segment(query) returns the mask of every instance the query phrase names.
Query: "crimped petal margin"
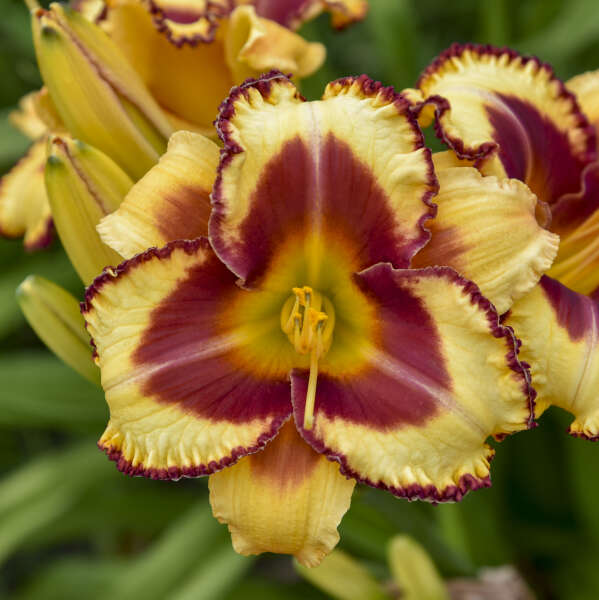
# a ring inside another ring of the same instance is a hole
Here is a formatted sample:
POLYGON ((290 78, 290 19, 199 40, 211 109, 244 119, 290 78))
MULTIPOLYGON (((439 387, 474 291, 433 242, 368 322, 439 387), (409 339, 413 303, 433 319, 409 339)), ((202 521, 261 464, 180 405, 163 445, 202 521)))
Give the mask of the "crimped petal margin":
POLYGON ((178 46, 186 44, 194 46, 201 42, 208 43, 213 41, 218 27, 222 19, 227 16, 233 10, 234 4, 233 0, 148 0, 147 5, 153 17, 155 25, 160 32, 165 34, 169 41, 178 46))
MULTIPOLYGON (((358 373, 328 372, 325 362, 318 378, 313 430, 300 429, 300 433, 315 449, 341 464, 341 472, 367 484, 385 489, 398 496, 439 501, 460 500, 467 491, 490 485, 489 464, 494 452, 485 442, 490 435, 500 439, 506 435, 533 426, 534 392, 530 386, 529 374, 517 357, 518 344, 511 329, 500 325, 496 311, 473 283, 462 278, 450 268, 430 268, 422 270, 395 270, 381 263, 355 276, 357 283, 372 305, 376 307, 381 330, 377 344, 361 347, 369 366, 358 373)), ((292 372, 292 398, 296 423, 302 423, 308 377, 305 371, 292 372)))
POLYGON ((333 548, 339 540, 337 526, 349 507, 355 482, 340 475, 339 466, 314 451, 297 433, 293 421, 288 421, 277 435, 262 451, 243 458, 238 464, 213 475, 209 479, 210 499, 215 517, 221 522, 228 524, 235 550, 244 555, 272 552, 294 555, 306 567, 316 566, 333 548))
POLYGON ((98 443, 126 474, 166 479, 210 474, 263 447, 290 416, 289 385, 286 373, 254 374, 242 361, 248 340, 238 331, 232 330, 223 315, 233 299, 244 292, 235 285, 235 279, 217 259, 204 238, 191 241, 176 241, 159 250, 151 249, 105 272, 88 288, 82 310, 95 349, 111 414, 110 423, 98 443))
POLYGON ((594 127, 599 136, 599 70, 595 70, 578 75, 566 82, 566 87, 576 95, 577 100, 586 116, 594 127))
POLYGON ((430 237, 423 224, 435 214, 435 207, 430 200, 437 188, 429 150, 424 147, 422 135, 402 96, 364 76, 339 80, 328 85, 322 102, 305 102, 289 79, 280 73, 273 72, 257 80, 250 80, 235 89, 222 105, 216 127, 225 146, 213 194, 213 209, 209 225, 210 238, 217 254, 241 279, 252 284, 265 273, 281 245, 293 236, 317 236, 329 230, 355 243, 359 268, 365 268, 382 260, 403 268, 430 237))
POLYGON ((478 160, 478 164, 495 173, 503 171, 507 176, 525 181, 541 201, 553 204, 564 194, 579 191, 581 170, 595 157, 595 134, 571 92, 555 77, 551 68, 535 58, 521 56, 513 50, 488 46, 454 44, 444 52, 425 70, 418 83, 425 102, 419 108, 431 103, 435 106, 437 135, 462 158, 478 160))
POLYGON ((133 187, 117 210, 103 219, 97 228, 103 241, 127 259, 153 246, 159 247, 178 239, 194 239, 207 234, 210 209, 210 195, 218 163, 219 151, 216 144, 202 135, 180 130, 171 136, 167 151, 156 165, 133 187))
POLYGON ((573 435, 590 439, 599 439, 599 305, 595 300, 574 292, 551 278, 544 276, 536 287, 526 296, 514 304, 505 322, 512 327, 523 343, 521 351, 522 358, 530 364, 533 383, 538 393, 539 414, 550 405, 558 406, 573 414, 575 418, 568 431, 573 435))
POLYGON ((24 236, 24 245, 27 250, 34 250, 47 247, 53 239, 53 226, 50 208, 44 184, 44 170, 46 159, 46 141, 43 137, 32 145, 25 156, 0 180, 0 235, 11 238, 24 236))
POLYGON ((444 265, 452 267, 466 278, 476 282, 482 293, 495 305, 500 315, 507 311, 515 299, 520 298, 536 285, 541 276, 551 265, 558 251, 559 237, 539 226, 535 213, 538 198, 519 180, 501 180, 492 176, 484 177, 476 169, 469 167, 436 169, 441 191, 435 199, 438 209, 437 217, 428 223, 433 238, 415 257, 411 265, 417 268, 432 265, 444 265))

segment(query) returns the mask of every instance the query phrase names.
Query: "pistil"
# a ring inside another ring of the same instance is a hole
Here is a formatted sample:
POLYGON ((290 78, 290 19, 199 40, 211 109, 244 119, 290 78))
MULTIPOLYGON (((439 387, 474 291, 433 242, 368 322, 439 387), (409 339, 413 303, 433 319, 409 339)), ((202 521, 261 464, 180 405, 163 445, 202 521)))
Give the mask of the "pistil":
POLYGON ((304 414, 304 429, 312 429, 313 423, 318 371, 318 361, 330 348, 335 320, 335 313, 332 303, 325 297, 308 286, 292 289, 293 294, 285 303, 281 312, 281 326, 299 355, 310 354, 310 367, 304 414))

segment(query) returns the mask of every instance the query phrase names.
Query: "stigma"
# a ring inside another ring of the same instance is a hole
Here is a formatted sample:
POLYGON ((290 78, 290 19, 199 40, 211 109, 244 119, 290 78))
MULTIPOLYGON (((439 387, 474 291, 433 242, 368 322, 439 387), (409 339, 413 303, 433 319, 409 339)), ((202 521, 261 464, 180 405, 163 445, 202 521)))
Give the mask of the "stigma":
POLYGON ((319 359, 324 356, 331 346, 333 331, 335 323, 335 312, 332 303, 324 296, 307 286, 292 288, 293 295, 288 298, 281 311, 281 327, 298 354, 303 355, 310 354, 310 366, 308 386, 305 405, 303 428, 312 430, 313 424, 319 359))

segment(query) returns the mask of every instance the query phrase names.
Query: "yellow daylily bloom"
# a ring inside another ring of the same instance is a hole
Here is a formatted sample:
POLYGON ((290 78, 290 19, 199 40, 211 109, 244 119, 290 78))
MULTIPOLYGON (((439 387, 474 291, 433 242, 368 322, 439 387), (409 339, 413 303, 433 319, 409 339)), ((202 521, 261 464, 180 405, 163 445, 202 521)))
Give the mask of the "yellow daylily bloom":
POLYGON ((310 74, 320 67, 325 57, 325 49, 322 44, 307 42, 299 35, 273 20, 261 17, 254 6, 247 2, 231 11, 230 2, 199 4, 182 2, 181 6, 153 5, 158 7, 154 13, 138 0, 109 0, 106 5, 105 17, 100 23, 123 52, 176 128, 193 130, 212 135, 214 131, 212 125, 220 102, 233 85, 273 69, 278 69, 301 78, 310 74))
POLYGON ((337 526, 349 505, 355 481, 385 489, 397 496, 442 501, 459 500, 469 491, 490 485, 489 463, 494 451, 485 441, 531 427, 533 403, 528 371, 518 358, 518 341, 500 322, 490 299, 507 308, 536 283, 555 253, 556 237, 535 222, 535 199, 524 184, 482 175, 469 166, 461 186, 451 170, 441 178, 441 208, 449 224, 461 205, 464 227, 455 229, 455 239, 465 241, 454 255, 462 271, 431 265, 432 252, 418 269, 413 262, 427 243, 437 207, 430 200, 439 188, 432 161, 406 98, 364 76, 331 82, 320 102, 305 102, 287 76, 271 73, 235 88, 222 104, 216 125, 224 150, 197 133, 179 132, 172 138, 166 155, 133 187, 119 208, 98 225, 103 240, 129 259, 114 269, 106 269, 87 290, 83 313, 94 341, 111 418, 99 444, 124 473, 162 479, 209 475, 210 499, 215 517, 228 524, 236 550, 246 555, 268 551, 292 554, 304 565, 316 566, 338 541, 337 526), (472 221, 472 196, 483 188, 485 207, 472 221), (479 277, 490 300, 466 277, 479 277), (504 220, 506 205, 518 215, 504 220))

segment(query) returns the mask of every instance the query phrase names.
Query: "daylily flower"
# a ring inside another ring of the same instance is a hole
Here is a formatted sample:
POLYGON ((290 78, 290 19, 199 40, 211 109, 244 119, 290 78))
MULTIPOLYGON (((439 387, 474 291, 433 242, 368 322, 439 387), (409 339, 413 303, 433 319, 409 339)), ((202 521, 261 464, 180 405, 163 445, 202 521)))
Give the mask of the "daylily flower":
POLYGON ((34 250, 48 246, 53 239, 53 228, 50 208, 45 194, 43 173, 46 158, 45 151, 46 137, 51 129, 61 130, 61 125, 48 97, 47 90, 29 93, 21 99, 18 109, 9 114, 11 123, 34 142, 19 162, 0 180, 0 235, 10 238, 24 237, 25 250, 34 250))
MULTIPOLYGON (((329 84, 321 102, 305 102, 285 75, 275 72, 237 87, 222 105, 216 126, 225 150, 200 135, 180 131, 172 137, 166 155, 132 189, 121 206, 98 225, 103 239, 128 260, 100 275, 88 289, 82 310, 93 341, 112 417, 98 444, 124 473, 163 479, 208 475, 214 516, 229 525, 236 550, 246 554, 268 551, 294 554, 302 564, 315 565, 338 542, 337 525, 348 507, 355 480, 385 489, 400 497, 458 501, 467 491, 490 485, 489 463, 494 451, 485 441, 531 427, 533 394, 511 329, 500 324, 493 302, 504 310, 534 286, 557 251, 557 236, 540 227, 535 218, 536 197, 520 181, 484 177, 474 168, 448 170, 438 202, 462 214, 454 225, 470 243, 454 250, 463 265, 459 273, 448 267, 408 268, 430 237, 427 226, 436 214, 431 199, 438 187, 430 155, 405 97, 364 77, 343 79, 329 84)), ((430 253, 431 264, 440 264, 438 255, 430 253)))
POLYGON ((220 0, 208 2, 195 2, 188 0, 143 2, 139 0, 107 0, 98 21, 119 46, 161 106, 170 116, 177 129, 192 129, 209 135, 214 133, 212 125, 220 102, 233 85, 275 68, 301 79, 319 69, 327 52, 322 44, 308 42, 292 30, 325 9, 332 11, 334 26, 342 27, 365 16, 367 9, 366 0, 294 0, 282 2, 278 0, 220 0))
MULTIPOLYGON (((599 436, 599 400, 596 391, 599 385, 599 306, 583 294, 596 293, 599 285, 599 167, 596 132, 599 101, 598 73, 590 73, 574 79, 566 87, 553 73, 550 67, 535 58, 523 57, 508 49, 471 45, 454 45, 442 54, 425 70, 418 83, 418 89, 407 91, 424 125, 434 117, 437 135, 453 150, 457 159, 475 164, 482 172, 523 180, 538 197, 537 216, 543 226, 559 234, 561 241, 556 261, 547 274, 559 281, 544 276, 534 291, 515 303, 505 320, 523 341, 522 356, 530 365, 537 393, 537 415, 552 404, 566 409, 577 417, 570 427, 571 434, 592 438, 599 436), (594 123, 593 127, 569 88, 580 94, 583 108, 594 123)), ((452 247, 463 241, 452 232, 447 232, 452 247)), ((460 161, 445 156, 443 160, 453 165, 460 161)), ((433 224, 433 243, 437 235, 433 224)))

